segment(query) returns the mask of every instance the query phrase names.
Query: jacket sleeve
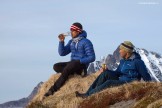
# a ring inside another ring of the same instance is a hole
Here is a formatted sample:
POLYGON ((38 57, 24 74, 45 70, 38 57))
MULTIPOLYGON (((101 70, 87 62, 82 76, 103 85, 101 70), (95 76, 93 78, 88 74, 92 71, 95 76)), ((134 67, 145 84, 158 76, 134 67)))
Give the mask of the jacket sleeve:
POLYGON ((137 70, 145 82, 146 81, 151 81, 151 77, 147 70, 146 66, 142 60, 136 60, 136 66, 137 70))
POLYGON ((120 62, 116 70, 115 70, 118 74, 120 77, 121 73, 121 68, 123 64, 123 60, 120 60, 120 62))
POLYGON ((71 42, 70 40, 66 46, 65 47, 64 42, 59 42, 59 44, 58 51, 60 56, 65 56, 71 52, 70 47, 71 42))
POLYGON ((85 54, 86 56, 80 59, 81 64, 87 64, 93 62, 94 62, 96 57, 95 56, 94 48, 93 47, 93 43, 92 45, 91 41, 87 40, 86 42, 85 40, 84 46, 85 54))

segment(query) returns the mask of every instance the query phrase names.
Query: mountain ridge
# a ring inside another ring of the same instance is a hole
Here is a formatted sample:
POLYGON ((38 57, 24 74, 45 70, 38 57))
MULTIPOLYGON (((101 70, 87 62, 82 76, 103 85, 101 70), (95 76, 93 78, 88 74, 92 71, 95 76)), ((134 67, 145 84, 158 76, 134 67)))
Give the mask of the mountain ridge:
POLYGON ((38 90, 43 83, 44 82, 40 82, 40 84, 39 82, 35 88, 34 86, 34 88, 30 95, 27 97, 12 101, 10 101, 0 104, 0 108, 24 108, 33 98, 36 94, 37 94, 38 90))

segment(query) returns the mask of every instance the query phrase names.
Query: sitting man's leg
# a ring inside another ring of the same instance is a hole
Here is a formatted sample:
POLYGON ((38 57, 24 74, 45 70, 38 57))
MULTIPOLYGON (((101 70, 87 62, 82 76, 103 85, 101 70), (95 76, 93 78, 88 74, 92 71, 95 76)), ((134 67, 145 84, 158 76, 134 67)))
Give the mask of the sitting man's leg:
POLYGON ((91 91, 101 85, 108 80, 111 80, 109 79, 114 80, 118 80, 118 76, 116 72, 114 71, 107 70, 107 71, 101 73, 97 78, 92 84, 86 93, 82 93, 84 94, 78 92, 77 90, 76 95, 78 97, 85 97, 89 95, 91 91))
POLYGON ((55 72, 60 73, 62 73, 63 69, 66 67, 69 62, 60 62, 55 64, 54 64, 53 68, 55 72))
POLYGON ((118 76, 116 71, 106 70, 106 71, 101 73, 98 78, 97 80, 96 78, 96 84, 94 88, 101 85, 102 84, 106 81, 109 80, 118 80, 119 78, 119 76, 118 76))
POLYGON ((126 82, 118 80, 108 80, 106 81, 102 84, 94 89, 92 89, 92 90, 88 92, 89 93, 85 95, 89 96, 104 89, 115 86, 118 86, 123 84, 126 83, 126 82))
POLYGON ((73 61, 69 62, 63 70, 60 77, 57 79, 55 83, 49 90, 45 95, 46 96, 53 95, 54 93, 55 92, 59 90, 63 85, 67 79, 68 79, 69 75, 74 75, 72 74, 76 73, 80 74, 83 69, 84 66, 80 64, 81 63, 76 61, 73 61))

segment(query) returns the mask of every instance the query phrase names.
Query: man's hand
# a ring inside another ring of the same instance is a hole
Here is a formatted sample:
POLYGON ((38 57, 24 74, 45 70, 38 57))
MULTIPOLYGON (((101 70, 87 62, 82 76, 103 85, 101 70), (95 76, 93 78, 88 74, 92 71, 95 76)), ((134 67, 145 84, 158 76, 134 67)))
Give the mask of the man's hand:
POLYGON ((99 68, 101 69, 97 72, 102 73, 104 71, 103 68, 99 68))
POLYGON ((62 34, 61 33, 58 37, 61 42, 64 42, 65 38, 66 37, 62 34))
POLYGON ((106 67, 102 68, 104 67, 100 68, 101 69, 97 72, 101 73, 109 69, 106 67))

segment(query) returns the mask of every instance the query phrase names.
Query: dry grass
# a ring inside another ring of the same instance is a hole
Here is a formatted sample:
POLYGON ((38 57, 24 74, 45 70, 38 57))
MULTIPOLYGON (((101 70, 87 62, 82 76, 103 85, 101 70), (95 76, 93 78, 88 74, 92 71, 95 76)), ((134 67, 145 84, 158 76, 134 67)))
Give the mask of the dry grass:
POLYGON ((75 96, 75 91, 85 92, 92 83, 96 78, 98 75, 98 73, 95 73, 95 74, 82 78, 82 77, 78 75, 70 76, 69 80, 67 81, 66 82, 64 86, 57 92, 53 95, 46 98, 43 98, 44 95, 54 83, 58 78, 60 75, 61 74, 52 75, 48 81, 43 84, 38 93, 34 98, 30 104, 29 104, 28 108, 32 108, 31 105, 37 103, 42 103, 43 106, 46 105, 51 108, 75 108, 79 105, 77 104, 82 102, 82 99, 75 96))
POLYGON ((91 96, 87 99, 80 103, 79 107, 82 108, 105 108, 109 106, 122 101, 126 101, 135 99, 137 101, 134 103, 132 103, 131 108, 147 108, 148 106, 151 108, 160 108, 158 107, 162 105, 160 105, 162 101, 157 100, 162 99, 162 83, 148 82, 149 83, 143 82, 133 82, 131 83, 122 85, 122 86, 115 87, 106 89, 103 91, 97 94, 91 96), (153 104, 156 100, 157 102, 155 104, 153 104), (151 105, 152 103, 153 105, 151 105))
POLYGON ((147 82, 133 82, 129 84, 125 84, 121 86, 106 89, 87 98, 86 99, 78 98, 75 95, 75 91, 85 92, 96 78, 98 75, 98 73, 95 73, 83 78, 82 77, 77 75, 73 76, 72 75, 69 79, 61 89, 53 95, 46 98, 43 98, 43 96, 53 84, 57 79, 60 75, 61 74, 52 75, 48 81, 43 84, 38 93, 34 98, 27 108, 106 108, 111 106, 113 108, 113 104, 118 103, 116 106, 121 106, 121 104, 125 104, 124 108, 152 108, 159 108, 162 104, 162 83, 151 82, 145 83, 147 82), (135 100, 130 102, 130 100, 135 100), (129 106, 128 104, 129 101, 129 106))

